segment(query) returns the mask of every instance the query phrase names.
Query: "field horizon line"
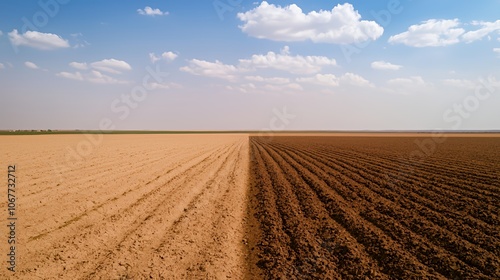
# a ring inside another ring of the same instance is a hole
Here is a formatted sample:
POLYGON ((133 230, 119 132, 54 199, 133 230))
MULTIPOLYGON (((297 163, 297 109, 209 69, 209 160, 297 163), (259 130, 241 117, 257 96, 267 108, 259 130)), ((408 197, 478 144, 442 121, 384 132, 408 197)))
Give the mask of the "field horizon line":
POLYGON ((53 130, 49 129, 45 130, 36 130, 0 130, 0 135, 24 135, 77 134, 153 134, 254 134, 253 136, 276 134, 276 135, 285 134, 355 134, 384 134, 388 135, 395 134, 414 134, 418 135, 433 134, 500 134, 500 130, 282 130, 278 131, 264 130, 185 130, 81 130, 77 129, 73 130, 53 130))

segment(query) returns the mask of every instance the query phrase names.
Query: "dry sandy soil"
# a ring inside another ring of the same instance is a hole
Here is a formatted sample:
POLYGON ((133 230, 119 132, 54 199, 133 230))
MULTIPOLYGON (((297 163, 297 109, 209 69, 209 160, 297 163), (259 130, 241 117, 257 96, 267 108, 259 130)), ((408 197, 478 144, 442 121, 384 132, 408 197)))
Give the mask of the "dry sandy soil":
MULTIPOLYGON (((86 157, 79 160, 72 158, 68 161, 66 147, 76 150, 79 144, 87 139, 81 135, 60 135, 56 136, 9 136, 0 138, 2 168, 7 169, 7 163, 16 164, 18 181, 18 266, 15 275, 5 269, 3 257, 0 278, 25 279, 227 279, 242 279, 245 270, 244 217, 245 210, 248 163, 248 135, 106 135, 102 143, 86 157)), ((2 217, 7 217, 5 198, 0 204, 2 217)), ((0 244, 1 255, 8 251, 5 237, 0 244)), ((2 227, 1 236, 6 236, 6 228, 2 227)))
MULTIPOLYGON (((17 168, 17 271, 14 275, 6 269, 8 227, 0 226, 0 262, 0 279, 500 279, 500 137, 449 137, 444 144, 437 144, 433 153, 424 157, 408 157, 416 149, 415 136, 429 137, 421 134, 384 137, 380 135, 341 135, 256 137, 243 134, 189 134, 185 135, 106 135, 100 145, 92 145, 84 135, 0 136, 0 166, 7 182, 7 166, 14 163, 17 168)), ((4 188, 0 203, 0 220, 7 224, 7 192, 4 188)))

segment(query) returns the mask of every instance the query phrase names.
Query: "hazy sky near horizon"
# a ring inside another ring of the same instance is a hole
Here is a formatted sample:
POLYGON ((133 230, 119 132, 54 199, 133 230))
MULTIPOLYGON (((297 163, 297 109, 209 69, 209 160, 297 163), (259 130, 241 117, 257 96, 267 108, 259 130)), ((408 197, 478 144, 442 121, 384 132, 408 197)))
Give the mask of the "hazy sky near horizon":
POLYGON ((471 130, 500 129, 500 0, 480 1, 423 0, 343 1, 256 1, 233 0, 186 1, 134 0, 112 1, 49 0, 31 1, 3 0, 0 4, 0 129, 101 129, 188 130, 389 130, 471 130))

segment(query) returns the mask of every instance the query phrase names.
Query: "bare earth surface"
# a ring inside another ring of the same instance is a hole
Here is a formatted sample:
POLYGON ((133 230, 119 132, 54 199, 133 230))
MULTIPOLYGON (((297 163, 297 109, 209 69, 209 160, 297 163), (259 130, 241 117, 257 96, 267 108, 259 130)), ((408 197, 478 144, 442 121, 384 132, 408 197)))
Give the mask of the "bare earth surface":
POLYGON ((490 279, 500 279, 500 138, 492 135, 449 135, 444 143, 429 145, 433 135, 413 134, 385 137, 381 134, 365 135, 347 133, 333 136, 318 134, 250 136, 246 134, 106 135, 101 139, 96 135, 0 136, 0 167, 4 175, 0 201, 0 279, 490 279), (16 226, 17 266, 14 274, 7 270, 7 166, 16 164, 17 221, 16 226), (425 144, 419 148, 415 140, 425 144))
POLYGON ((266 138, 250 137, 251 163, 251 189, 255 195, 250 198, 253 211, 261 230, 259 237, 250 239, 250 248, 265 279, 500 279, 500 138, 451 138, 433 148, 429 144, 429 151, 435 150, 426 157, 407 157, 416 149, 415 140, 425 141, 429 138, 325 137, 275 137, 270 141, 266 138))
MULTIPOLYGON (((242 279, 245 272, 244 216, 246 209, 248 158, 248 135, 106 135, 102 143, 83 159, 68 158, 67 146, 76 151, 79 144, 86 139, 83 135, 61 135, 57 136, 12 136, 0 138, 2 168, 6 168, 9 163, 17 166, 18 226, 18 266, 14 275, 7 271, 3 260, 0 278, 23 279, 227 279, 242 279)), ((2 217, 7 217, 6 199, 2 199, 0 206, 2 217)), ((0 243, 2 255, 7 251, 6 239, 0 243)), ((7 236, 7 230, 2 227, 1 236, 7 236)))

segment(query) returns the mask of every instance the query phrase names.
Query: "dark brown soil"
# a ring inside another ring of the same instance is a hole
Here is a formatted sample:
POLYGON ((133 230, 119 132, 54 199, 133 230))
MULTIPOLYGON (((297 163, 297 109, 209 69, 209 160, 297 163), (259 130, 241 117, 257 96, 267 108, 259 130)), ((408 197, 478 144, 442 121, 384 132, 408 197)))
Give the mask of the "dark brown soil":
POLYGON ((249 246, 255 266, 252 275, 260 275, 266 279, 500 279, 500 138, 448 138, 443 144, 438 144, 425 156, 415 156, 414 150, 421 151, 414 141, 427 139, 403 138, 337 137, 290 137, 282 136, 271 139, 250 137, 250 165, 251 187, 250 210, 256 221, 254 231, 257 236, 250 239, 249 246))

